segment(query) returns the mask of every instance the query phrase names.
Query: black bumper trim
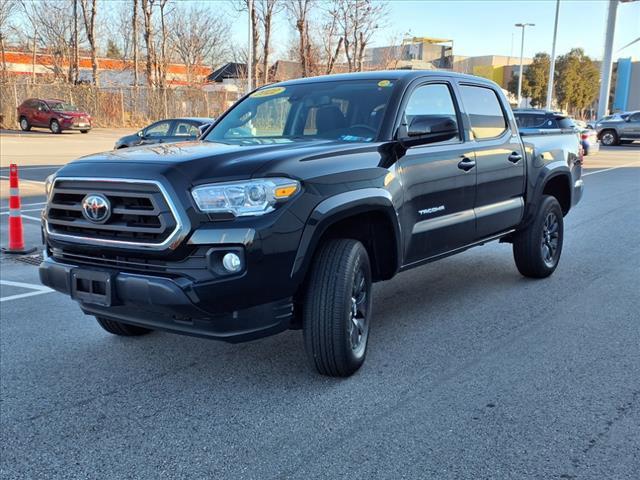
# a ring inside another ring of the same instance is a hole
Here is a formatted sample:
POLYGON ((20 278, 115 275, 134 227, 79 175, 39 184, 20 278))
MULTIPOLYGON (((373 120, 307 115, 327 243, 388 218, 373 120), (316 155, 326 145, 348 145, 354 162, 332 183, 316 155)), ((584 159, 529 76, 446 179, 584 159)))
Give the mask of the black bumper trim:
MULTIPOLYGON (((194 289, 194 284, 186 279, 176 279, 121 273, 115 273, 111 306, 79 302, 82 310, 87 314, 106 318, 152 329, 221 340, 234 343, 248 341, 278 333, 290 328, 293 315, 293 304, 290 298, 230 312, 208 312, 197 306, 200 301, 194 289)), ((39 268, 40 279, 43 284, 62 293, 71 295, 71 279, 73 270, 78 267, 57 262, 46 257, 39 268)))

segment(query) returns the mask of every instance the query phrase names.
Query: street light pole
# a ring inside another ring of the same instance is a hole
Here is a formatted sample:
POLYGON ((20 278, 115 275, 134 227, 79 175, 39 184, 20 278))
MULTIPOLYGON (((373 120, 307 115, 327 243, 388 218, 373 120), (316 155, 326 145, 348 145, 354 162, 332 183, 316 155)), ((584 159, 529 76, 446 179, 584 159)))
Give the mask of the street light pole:
POLYGON ((599 119, 607 115, 609 108, 609 95, 611 83, 611 79, 613 54, 613 43, 615 30, 618 0, 609 0, 604 51, 601 69, 601 80, 599 96, 597 118, 599 119))
POLYGON ((520 62, 518 83, 517 100, 517 107, 520 107, 521 102, 522 98, 522 90, 523 68, 523 60, 524 44, 525 28, 528 26, 535 26, 535 24, 529 23, 519 23, 514 25, 517 27, 522 28, 521 43, 520 62))
POLYGON ((556 0, 556 6, 555 19, 553 39, 552 51, 550 61, 550 65, 546 99, 546 109, 551 111, 552 104, 553 88, 555 69, 556 50, 556 46, 558 23, 559 16, 560 0, 556 0))

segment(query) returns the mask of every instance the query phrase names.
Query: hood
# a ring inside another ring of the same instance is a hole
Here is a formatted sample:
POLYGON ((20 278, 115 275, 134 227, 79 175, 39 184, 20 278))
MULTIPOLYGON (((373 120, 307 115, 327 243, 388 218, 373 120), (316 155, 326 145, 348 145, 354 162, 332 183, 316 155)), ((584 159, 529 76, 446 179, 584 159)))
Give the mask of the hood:
MULTIPOLYGON (((195 141, 176 143, 147 145, 106 152, 83 157, 67 165, 59 171, 59 175, 72 176, 89 176, 95 174, 123 177, 142 178, 146 175, 158 174, 166 177, 178 174, 193 184, 251 178, 257 175, 286 175, 303 180, 310 163, 332 165, 331 169, 348 169, 346 158, 352 159, 362 155, 371 159, 370 163, 377 164, 380 156, 370 154, 377 151, 379 144, 365 143, 349 143, 326 140, 315 140, 280 144, 258 145, 233 145, 218 143, 195 141)), ((316 175, 319 168, 314 168, 316 175)))

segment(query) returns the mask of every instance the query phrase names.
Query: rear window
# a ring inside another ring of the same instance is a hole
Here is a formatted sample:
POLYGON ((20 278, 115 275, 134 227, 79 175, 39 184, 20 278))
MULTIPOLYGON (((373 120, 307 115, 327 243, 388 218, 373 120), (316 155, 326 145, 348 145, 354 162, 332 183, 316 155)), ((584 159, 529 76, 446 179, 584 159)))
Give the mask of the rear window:
POLYGON ((555 128, 555 121, 548 117, 544 114, 533 114, 515 113, 515 117, 519 128, 535 128, 539 129, 548 128, 555 128))
POLYGON ((564 129, 569 128, 575 128, 575 125, 572 119, 565 117, 556 117, 556 120, 558 124, 558 128, 564 129))
POLYGON ((492 89, 483 87, 467 85, 461 85, 462 98, 464 105, 469 117, 473 134, 476 139, 484 139, 497 137, 507 130, 507 122, 496 94, 492 89))

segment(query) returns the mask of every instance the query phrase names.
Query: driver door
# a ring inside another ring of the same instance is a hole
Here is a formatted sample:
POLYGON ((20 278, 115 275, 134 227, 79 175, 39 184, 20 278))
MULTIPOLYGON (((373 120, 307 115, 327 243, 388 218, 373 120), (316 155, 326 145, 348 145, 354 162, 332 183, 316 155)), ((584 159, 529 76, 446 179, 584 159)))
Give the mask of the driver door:
POLYGON ((453 87, 446 79, 420 84, 411 91, 405 101, 401 122, 406 127, 414 116, 447 116, 457 124, 459 133, 455 138, 440 142, 411 146, 399 161, 400 173, 404 189, 404 202, 400 213, 403 231, 408 233, 405 237, 405 263, 410 264, 451 251, 472 242, 475 235, 475 223, 474 206, 476 183, 475 157, 473 148, 464 143, 460 113, 455 100, 453 87))

